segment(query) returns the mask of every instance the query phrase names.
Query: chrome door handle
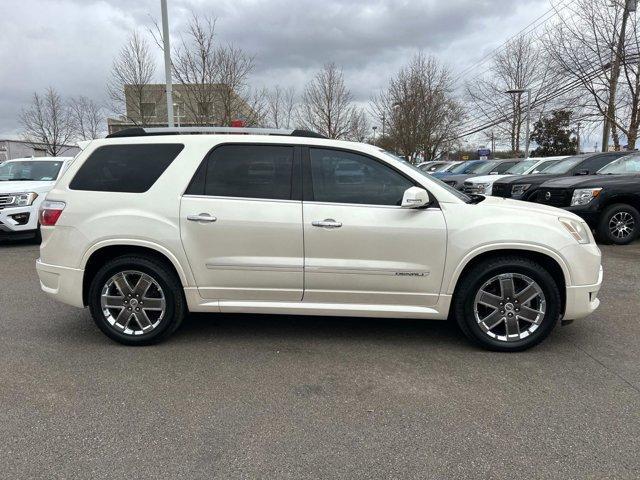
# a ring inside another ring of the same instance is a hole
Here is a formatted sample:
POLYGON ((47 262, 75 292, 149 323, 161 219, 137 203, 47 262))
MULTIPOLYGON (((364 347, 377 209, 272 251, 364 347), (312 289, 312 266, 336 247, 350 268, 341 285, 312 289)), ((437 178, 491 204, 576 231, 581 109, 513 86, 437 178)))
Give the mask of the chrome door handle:
POLYGON ((199 222, 212 223, 218 220, 217 219, 217 218, 206 213, 200 213, 202 214, 195 215, 191 215, 187 216, 187 221, 199 222))
POLYGON ((333 219, 326 219, 322 221, 314 221, 313 220, 312 225, 316 227, 333 228, 339 228, 342 226, 342 222, 338 222, 333 219))

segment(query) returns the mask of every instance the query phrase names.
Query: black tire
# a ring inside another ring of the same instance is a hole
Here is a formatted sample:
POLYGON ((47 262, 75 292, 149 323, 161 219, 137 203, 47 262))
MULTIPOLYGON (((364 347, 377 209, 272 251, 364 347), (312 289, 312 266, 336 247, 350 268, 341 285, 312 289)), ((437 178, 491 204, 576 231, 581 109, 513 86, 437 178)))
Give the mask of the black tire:
POLYGON ((41 228, 39 223, 33 239, 33 243, 40 245, 42 241, 41 228))
POLYGON ((626 204, 615 204, 606 208, 600 217, 596 231, 597 236, 599 241, 604 244, 610 244, 625 245, 630 243, 638 237, 640 225, 640 212, 635 208, 626 204), (630 215, 634 222, 632 231, 627 235, 623 237, 617 237, 610 229, 610 224, 616 215, 623 215, 625 214, 630 215))
POLYGON ((457 324, 465 335, 474 343, 488 350, 508 352, 522 351, 535 346, 547 337, 556 325, 561 315, 561 298, 560 291, 556 282, 548 271, 541 265, 531 260, 516 256, 510 256, 502 258, 490 259, 479 263, 466 272, 460 282, 454 297, 452 307, 457 324), (536 282, 543 292, 545 299, 545 313, 536 330, 526 337, 518 340, 505 341, 493 338, 483 331, 475 317, 474 305, 476 295, 483 285, 495 276, 501 274, 518 274, 523 275, 536 282))
POLYGON ((110 260, 99 270, 91 281, 88 296, 89 308, 94 321, 100 330, 112 339, 122 344, 134 346, 148 345, 160 342, 175 332, 182 322, 187 312, 186 302, 181 283, 172 270, 162 262, 150 257, 140 256, 122 256, 110 260), (137 271, 150 276, 161 288, 164 295, 165 305, 164 314, 155 328, 148 332, 136 335, 124 333, 121 328, 113 325, 108 321, 102 310, 101 299, 102 290, 110 279, 115 275, 127 271, 137 271))

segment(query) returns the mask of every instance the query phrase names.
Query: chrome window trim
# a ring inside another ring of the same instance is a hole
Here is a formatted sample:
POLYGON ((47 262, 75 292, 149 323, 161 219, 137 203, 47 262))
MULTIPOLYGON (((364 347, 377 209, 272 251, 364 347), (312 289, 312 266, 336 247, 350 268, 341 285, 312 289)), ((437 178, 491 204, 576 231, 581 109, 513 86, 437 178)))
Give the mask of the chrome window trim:
POLYGON ((248 201, 259 202, 282 203, 286 203, 301 204, 303 200, 279 199, 260 198, 250 197, 244 197, 222 196, 210 196, 204 195, 184 194, 182 198, 212 199, 210 200, 233 200, 248 201))

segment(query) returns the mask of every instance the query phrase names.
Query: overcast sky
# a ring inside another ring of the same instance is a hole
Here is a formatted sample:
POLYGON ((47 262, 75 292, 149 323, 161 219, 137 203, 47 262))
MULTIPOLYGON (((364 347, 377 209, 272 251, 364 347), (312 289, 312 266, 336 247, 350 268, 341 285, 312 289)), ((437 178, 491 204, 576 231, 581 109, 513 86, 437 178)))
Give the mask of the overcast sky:
MULTIPOLYGON (((343 67, 347 83, 356 98, 363 102, 385 85, 390 76, 419 49, 437 56, 457 73, 476 62, 506 39, 526 26, 550 8, 549 0, 218 0, 168 0, 172 37, 179 34, 191 12, 212 14, 218 18, 217 29, 220 41, 234 43, 257 57, 252 82, 253 86, 292 85, 301 90, 305 83, 322 64, 332 60, 343 67)), ((0 0, 0 137, 14 137, 19 134, 18 115, 33 93, 52 86, 65 96, 85 95, 103 102, 105 85, 113 58, 130 32, 135 29, 144 32, 154 18, 160 18, 160 0, 0 0)), ((162 81, 163 68, 158 51, 158 81, 162 81)))

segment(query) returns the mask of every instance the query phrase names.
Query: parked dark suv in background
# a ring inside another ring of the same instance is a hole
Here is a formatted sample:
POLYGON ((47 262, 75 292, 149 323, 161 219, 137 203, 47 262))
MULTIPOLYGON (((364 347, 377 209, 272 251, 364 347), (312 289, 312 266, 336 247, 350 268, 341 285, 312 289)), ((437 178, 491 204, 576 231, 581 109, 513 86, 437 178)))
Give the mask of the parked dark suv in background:
POLYGON ((622 157, 599 170, 597 174, 584 177, 570 177, 552 180, 544 183, 538 191, 535 200, 540 203, 563 208, 582 217, 596 233, 600 241, 604 243, 627 244, 637 238, 640 231, 640 154, 636 153, 622 157))
POLYGON ((608 153, 597 153, 578 155, 567 158, 548 168, 541 174, 513 176, 496 181, 493 186, 492 195, 502 197, 528 201, 534 201, 540 186, 547 181, 561 177, 570 177, 578 175, 592 175, 605 166, 624 155, 628 155, 628 152, 610 152, 608 153))

